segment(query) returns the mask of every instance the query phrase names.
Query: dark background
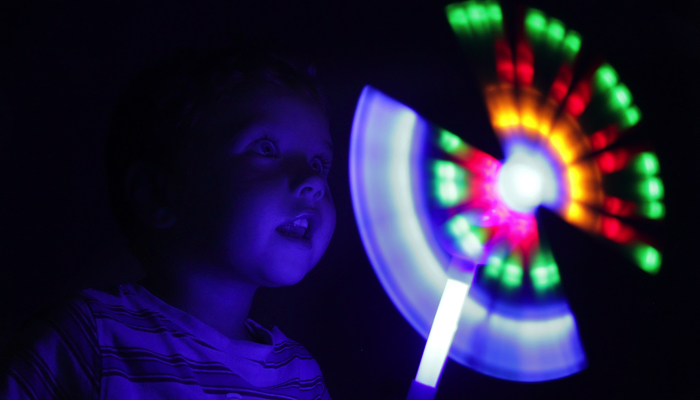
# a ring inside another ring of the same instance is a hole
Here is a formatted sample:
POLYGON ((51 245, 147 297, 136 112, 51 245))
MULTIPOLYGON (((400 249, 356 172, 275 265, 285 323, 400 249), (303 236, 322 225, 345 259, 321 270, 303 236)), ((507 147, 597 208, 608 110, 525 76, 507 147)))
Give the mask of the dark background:
MULTIPOLYGON (((355 105, 363 85, 370 84, 411 106, 428 119, 465 136, 470 143, 490 152, 498 152, 467 57, 460 49, 443 15, 446 1, 401 2, 397 1, 304 2, 292 1, 183 2, 117 1, 63 2, 10 1, 0 4, 0 264, 0 345, 4 345, 22 322, 37 310, 74 290, 136 280, 143 274, 125 249, 115 223, 111 219, 102 167, 102 151, 111 110, 129 78, 145 66, 182 47, 224 44, 237 34, 280 41, 317 62, 319 79, 330 101, 332 132, 337 152, 330 180, 339 216, 335 236, 324 258, 303 282, 293 287, 260 291, 252 313, 265 326, 277 325, 290 337, 304 344, 317 358, 334 399, 403 399, 417 368, 424 342, 402 317, 385 294, 366 258, 352 213, 347 174, 348 139, 355 105)), ((667 220, 659 234, 665 241, 664 265, 658 275, 652 278, 617 255, 614 248, 571 227, 552 215, 540 215, 560 266, 564 288, 575 313, 590 367, 565 379, 539 383, 517 383, 487 377, 449 360, 440 383, 437 399, 674 398, 700 398, 699 337, 698 206, 700 202, 698 109, 700 52, 700 6, 696 3, 610 2, 606 1, 566 2, 535 0, 528 3, 560 19, 583 35, 585 55, 602 54, 612 63, 632 92, 644 118, 636 130, 656 143, 666 187, 667 220)))

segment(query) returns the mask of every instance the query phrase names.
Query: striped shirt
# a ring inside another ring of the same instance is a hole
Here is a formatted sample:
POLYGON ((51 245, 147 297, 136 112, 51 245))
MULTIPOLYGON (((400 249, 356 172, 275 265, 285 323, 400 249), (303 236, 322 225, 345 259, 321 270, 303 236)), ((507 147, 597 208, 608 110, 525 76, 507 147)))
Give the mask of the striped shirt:
POLYGON ((0 380, 0 399, 260 399, 275 400, 307 399, 330 400, 317 363, 301 345, 289 339, 276 328, 269 331, 249 319, 246 325, 257 341, 232 340, 188 314, 165 303, 137 284, 120 285, 112 291, 85 290, 35 319, 12 346, 12 355, 0 380))

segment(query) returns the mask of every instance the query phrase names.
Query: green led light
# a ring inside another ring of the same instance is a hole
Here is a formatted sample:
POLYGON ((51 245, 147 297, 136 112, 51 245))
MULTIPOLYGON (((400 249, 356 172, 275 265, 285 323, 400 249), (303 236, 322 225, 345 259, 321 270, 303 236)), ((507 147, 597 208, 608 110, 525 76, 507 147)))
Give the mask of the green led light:
POLYGON ((548 24, 547 33, 549 39, 549 43, 554 47, 558 47, 561 41, 563 40, 565 32, 565 27, 563 23, 559 20, 552 18, 548 24))
POLYGON ((542 289, 546 288, 549 280, 549 272, 546 267, 542 266, 538 266, 531 269, 530 274, 531 278, 536 289, 542 289))
POLYGON ((641 117, 641 113, 638 107, 632 106, 624 111, 622 116, 621 125, 623 129, 629 128, 635 125, 640 121, 641 117))
POLYGON ((533 286, 538 293, 542 293, 559 285, 560 279, 557 266, 550 251, 546 249, 541 249, 534 258, 530 271, 530 276, 533 286))
POLYGON ((445 181, 447 182, 440 182, 438 185, 437 193, 440 203, 444 206, 452 206, 458 203, 460 198, 460 188, 453 182, 445 181))
POLYGON ((656 177, 649 177, 641 183, 639 187, 640 193, 646 200, 651 201, 662 199, 664 195, 664 187, 662 182, 660 178, 656 177))
POLYGON ((492 29, 498 34, 502 33, 503 29, 503 20, 502 11, 500 5, 496 2, 489 2, 485 4, 485 9, 491 24, 492 29))
POLYGON ((662 219, 665 215, 665 207, 663 203, 656 201, 652 201, 654 202, 649 202, 641 204, 639 208, 639 213, 644 216, 651 219, 662 219))
POLYGON ((435 193, 439 203, 444 207, 454 206, 464 198, 466 194, 466 171, 451 162, 439 160, 433 163, 432 171, 435 177, 435 193))
POLYGON ((501 24, 503 19, 501 8, 498 3, 490 2, 492 3, 487 4, 486 7, 486 11, 488 16, 492 23, 497 24, 501 24))
POLYGON ((467 14, 470 21, 477 23, 485 23, 487 20, 487 14, 485 9, 483 5, 475 2, 469 2, 466 6, 467 10, 467 14))
POLYGON ((436 161, 433 165, 433 171, 438 178, 444 180, 449 180, 464 179, 465 171, 461 168, 454 164, 448 161, 436 161))
POLYGON ((659 272, 662 257, 659 251, 648 245, 643 244, 637 246, 634 251, 634 255, 637 262, 642 269, 647 272, 651 274, 655 274, 659 272))
POLYGON ((582 40, 580 34, 574 31, 569 31, 564 40, 564 44, 563 44, 565 55, 570 62, 575 58, 578 53, 580 49, 582 40))
POLYGON ((551 287, 560 282, 560 278, 556 264, 551 264, 546 268, 548 269, 549 277, 549 286, 551 287))
POLYGON ((488 278, 495 279, 499 278, 503 269, 503 260, 496 256, 490 256, 487 261, 487 263, 484 269, 484 275, 488 278))
POLYGON ((639 173, 645 175, 649 176, 657 174, 659 171, 659 164, 657 156, 652 152, 643 152, 636 156, 634 163, 635 170, 639 173))
POLYGON ((546 265, 538 265, 531 269, 530 274, 534 288, 539 292, 552 288, 560 282, 560 278, 556 264, 552 264, 546 265))
POLYGON ((483 245, 478 239, 476 235, 472 234, 468 235, 460 240, 459 243, 462 250, 467 256, 472 257, 480 257, 483 253, 483 245))
POLYGON ((547 24, 546 17, 544 13, 538 10, 530 8, 527 11, 525 19, 525 24, 526 30, 530 38, 534 40, 539 39, 545 31, 547 24))
POLYGON ((464 254, 471 258, 480 258, 483 254, 483 246, 482 241, 476 233, 482 233, 477 230, 477 232, 470 231, 468 234, 460 238, 458 242, 460 247, 464 254))
POLYGON ((596 71, 594 75, 594 84, 597 90, 602 92, 607 90, 613 87, 617 84, 618 80, 618 76, 615 70, 607 63, 600 66, 596 71))
POLYGON ((464 199, 466 191, 464 186, 452 181, 438 181, 436 189, 436 194, 439 202, 441 206, 446 207, 450 207, 456 205, 464 199))
POLYGON ((470 225, 466 217, 462 214, 458 214, 447 223, 447 228, 448 232, 457 242, 464 254, 470 257, 481 257, 483 254, 483 244, 485 233, 481 228, 470 225))
POLYGON ((459 237, 469 233, 470 229, 470 225, 467 220, 463 215, 457 215, 449 221, 447 225, 449 233, 455 237, 459 237))
POLYGON ((513 289, 518 287, 522 284, 523 270, 521 266, 515 263, 509 262, 505 264, 503 274, 501 278, 501 283, 508 288, 513 289))
POLYGON ((465 4, 467 18, 470 26, 475 34, 479 35, 483 35, 487 33, 489 26, 489 22, 487 13, 483 5, 472 1, 465 4))
POLYGON ((511 253, 503 263, 503 270, 500 279, 501 285, 507 289, 512 290, 521 286, 523 277, 523 271, 521 257, 519 253, 511 253))
POLYGON ((467 149, 467 145, 457 136, 444 129, 440 131, 439 142, 439 146, 446 152, 450 154, 454 154, 463 152, 467 149))
POLYGON ((630 92, 627 87, 623 84, 619 84, 611 90, 610 95, 610 107, 614 109, 623 109, 627 107, 631 104, 632 100, 632 96, 630 92))
POLYGON ((446 7, 447 16, 450 24, 455 31, 463 31, 468 29, 468 18, 466 12, 463 7, 461 3, 454 3, 456 4, 451 4, 446 7))

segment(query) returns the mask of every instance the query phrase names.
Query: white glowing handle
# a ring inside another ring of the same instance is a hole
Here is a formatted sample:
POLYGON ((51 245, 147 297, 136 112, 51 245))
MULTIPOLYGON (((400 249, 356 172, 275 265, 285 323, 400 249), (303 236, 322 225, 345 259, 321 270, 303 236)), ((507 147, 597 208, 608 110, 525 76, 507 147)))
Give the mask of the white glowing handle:
POLYGON ((418 384, 414 383, 411 387, 407 400, 424 400, 432 398, 451 346, 458 324, 463 304, 469 289, 471 285, 451 278, 448 278, 428 337, 415 380, 418 384))

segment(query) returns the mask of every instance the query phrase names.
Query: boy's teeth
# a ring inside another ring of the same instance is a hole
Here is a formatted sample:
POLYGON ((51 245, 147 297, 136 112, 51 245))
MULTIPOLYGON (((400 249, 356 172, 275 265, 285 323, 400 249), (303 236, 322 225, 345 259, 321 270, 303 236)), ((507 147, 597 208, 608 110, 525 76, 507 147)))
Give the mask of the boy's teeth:
POLYGON ((308 228, 308 220, 305 218, 301 218, 294 221, 293 220, 293 225, 296 226, 300 226, 304 228, 308 228))
POLYGON ((308 229, 308 220, 302 217, 289 223, 279 226, 276 230, 283 234, 292 236, 300 238, 304 238, 307 233, 308 229))

